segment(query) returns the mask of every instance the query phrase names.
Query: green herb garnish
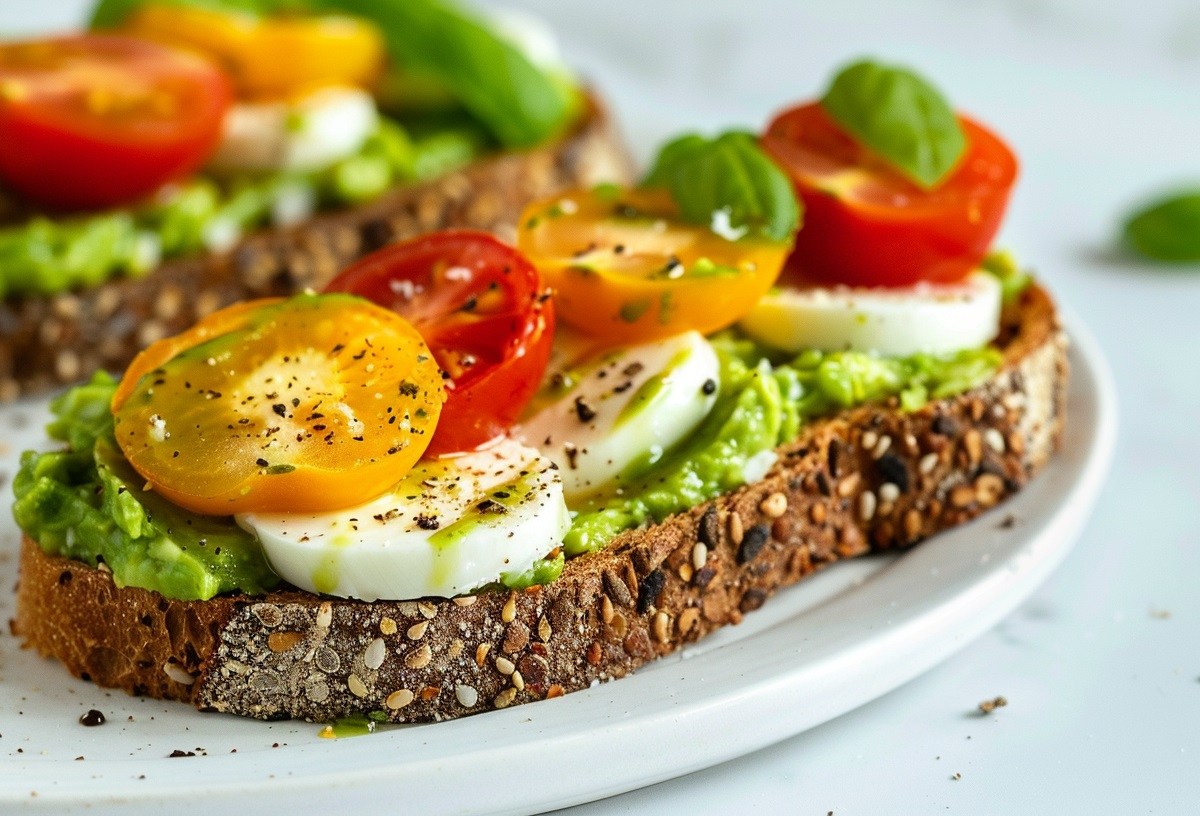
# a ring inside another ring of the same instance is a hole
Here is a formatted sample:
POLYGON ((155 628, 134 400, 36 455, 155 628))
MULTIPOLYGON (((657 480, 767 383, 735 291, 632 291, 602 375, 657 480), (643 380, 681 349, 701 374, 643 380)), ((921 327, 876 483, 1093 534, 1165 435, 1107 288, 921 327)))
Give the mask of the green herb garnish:
POLYGON ((1200 187, 1179 190, 1161 198, 1135 212, 1126 222, 1124 228, 1124 240, 1131 249, 1144 257, 1158 261, 1177 263, 1189 263, 1200 262, 1200 187))
POLYGON ((353 14, 374 22, 384 34, 390 57, 404 69, 415 69, 444 83, 458 100, 506 147, 527 147, 544 141, 562 130, 579 107, 578 89, 532 63, 522 52, 472 16, 441 0, 309 0, 309 5, 320 11, 353 14))
POLYGON ((953 111, 941 93, 923 78, 908 69, 865 60, 849 65, 838 73, 821 102, 826 111, 855 138, 923 188, 931 189, 946 178, 966 150, 966 137, 953 111))
POLYGON ((790 241, 800 223, 801 208, 790 180, 768 157, 750 132, 732 131, 711 139, 694 134, 686 135, 665 144, 642 185, 669 189, 684 221, 706 225, 725 237, 735 239, 748 235, 778 241, 790 241))

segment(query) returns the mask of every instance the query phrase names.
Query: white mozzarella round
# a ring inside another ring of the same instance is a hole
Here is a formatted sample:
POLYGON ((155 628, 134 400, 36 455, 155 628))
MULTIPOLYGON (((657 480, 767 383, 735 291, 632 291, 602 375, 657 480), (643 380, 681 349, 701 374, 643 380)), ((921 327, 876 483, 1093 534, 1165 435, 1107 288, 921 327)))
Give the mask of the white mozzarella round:
POLYGON ((828 288, 783 288, 769 292, 739 324, 747 334, 766 345, 795 354, 806 349, 871 351, 886 355, 904 356, 919 353, 945 353, 981 346, 993 339, 998 331, 1002 289, 994 276, 978 271, 960 283, 943 285, 922 284, 904 289, 828 288))
POLYGON ((217 172, 246 171, 312 170, 322 168, 357 152, 377 126, 378 116, 373 96, 361 89, 346 87, 331 87, 318 90, 296 101, 242 102, 234 105, 226 116, 222 140, 209 164, 217 172))
POLYGON ((530 445, 536 445, 559 465, 568 501, 579 499, 611 484, 624 472, 654 463, 665 452, 688 436, 712 409, 719 380, 719 363, 714 349, 695 331, 610 353, 574 372, 569 372, 560 396, 537 412, 514 432, 530 445))
POLYGON ((392 491, 360 506, 328 513, 244 514, 236 517, 239 524, 258 538, 273 569, 288 582, 307 591, 349 598, 403 600, 425 597, 452 597, 499 579, 502 573, 521 573, 558 546, 571 525, 557 468, 537 451, 505 438, 489 448, 463 455, 420 462, 392 491))

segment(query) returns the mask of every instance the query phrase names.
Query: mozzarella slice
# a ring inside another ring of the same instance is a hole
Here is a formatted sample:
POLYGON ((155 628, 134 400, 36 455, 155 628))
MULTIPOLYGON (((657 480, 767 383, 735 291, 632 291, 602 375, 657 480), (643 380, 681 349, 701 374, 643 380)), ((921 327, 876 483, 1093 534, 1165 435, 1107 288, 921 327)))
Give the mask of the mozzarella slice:
POLYGON ((208 166, 217 171, 267 171, 320 169, 357 152, 377 126, 378 115, 373 97, 361 88, 331 87, 318 90, 296 101, 277 101, 236 104, 226 116, 222 140, 208 166))
POLYGON ((612 352, 577 372, 565 373, 566 386, 558 398, 543 408, 514 432, 529 444, 538 445, 560 468, 568 501, 579 499, 613 483, 620 475, 652 464, 673 446, 688 436, 712 409, 719 380, 719 364, 715 351, 699 333, 692 331, 663 340, 612 352))
POLYGON ((403 600, 424 597, 453 597, 498 579, 503 572, 521 572, 559 545, 571 524, 558 472, 553 463, 537 451, 505 438, 489 448, 468 454, 422 462, 389 493, 357 507, 320 514, 244 514, 236 518, 239 524, 258 538, 273 569, 289 583, 309 591, 349 598, 403 600))
POLYGON ((740 323, 742 330, 761 343, 794 354, 806 349, 871 351, 886 355, 905 356, 921 352, 944 353, 981 346, 993 339, 998 331, 1002 292, 995 276, 978 271, 961 283, 948 285, 923 284, 905 289, 809 288, 782 288, 768 293, 740 323))

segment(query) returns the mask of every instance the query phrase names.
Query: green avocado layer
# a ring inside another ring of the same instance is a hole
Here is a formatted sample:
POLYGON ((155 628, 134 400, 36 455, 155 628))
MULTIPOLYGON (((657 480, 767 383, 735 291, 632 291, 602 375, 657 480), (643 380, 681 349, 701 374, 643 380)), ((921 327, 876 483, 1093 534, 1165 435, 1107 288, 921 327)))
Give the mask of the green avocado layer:
POLYGON ((67 443, 67 449, 48 453, 24 452, 13 486, 16 499, 12 510, 17 524, 48 553, 71 558, 95 567, 102 563, 110 570, 117 585, 151 589, 171 598, 203 600, 235 589, 251 594, 264 592, 279 583, 256 541, 227 517, 209 517, 191 513, 144 489, 144 482, 127 462, 115 444, 110 404, 116 383, 106 374, 97 374, 90 383, 73 388, 50 405, 57 418, 46 428, 51 438, 67 443))

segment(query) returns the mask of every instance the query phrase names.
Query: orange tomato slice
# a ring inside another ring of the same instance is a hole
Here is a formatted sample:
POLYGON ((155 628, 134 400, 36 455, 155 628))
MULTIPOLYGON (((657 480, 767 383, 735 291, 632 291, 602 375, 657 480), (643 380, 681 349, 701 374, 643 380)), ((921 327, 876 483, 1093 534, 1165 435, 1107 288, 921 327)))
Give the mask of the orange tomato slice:
POLYGON ((350 507, 380 495, 401 479, 422 455, 434 431, 445 397, 437 364, 415 328, 395 314, 354 296, 302 294, 286 300, 254 301, 217 312, 183 335, 153 344, 137 358, 119 385, 113 404, 116 440, 133 467, 165 498, 197 513, 223 515, 245 512, 314 512, 350 507))
POLYGON ((534 263, 555 292, 556 314, 565 322, 604 342, 626 344, 665 337, 694 329, 706 334, 728 326, 747 313, 776 280, 791 244, 754 238, 731 239, 707 227, 683 222, 668 192, 656 189, 621 190, 600 188, 573 190, 527 207, 518 230, 518 246, 534 263))
POLYGON ((367 87, 377 79, 384 64, 384 43, 380 31, 367 21, 353 17, 336 15, 261 17, 174 4, 149 3, 136 10, 124 25, 128 31, 142 37, 199 51, 220 61, 234 79, 241 97, 253 99, 293 98, 322 87, 341 85, 367 87))

